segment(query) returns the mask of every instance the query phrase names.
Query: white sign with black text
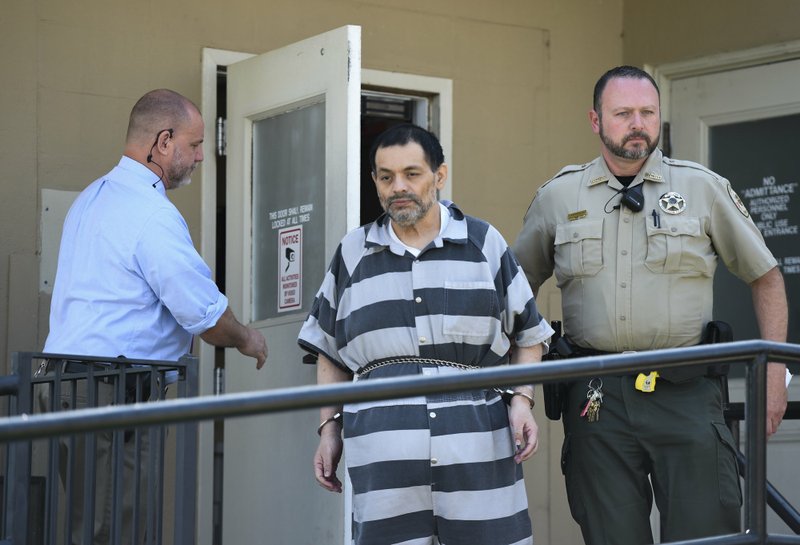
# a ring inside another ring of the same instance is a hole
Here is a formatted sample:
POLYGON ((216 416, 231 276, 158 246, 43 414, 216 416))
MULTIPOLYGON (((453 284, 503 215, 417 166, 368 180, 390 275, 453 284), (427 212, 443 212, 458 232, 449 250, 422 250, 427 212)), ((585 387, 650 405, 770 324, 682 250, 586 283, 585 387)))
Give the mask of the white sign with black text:
POLYGON ((278 230, 278 280, 278 311, 283 312, 300 309, 302 305, 302 240, 303 226, 299 225, 278 230))

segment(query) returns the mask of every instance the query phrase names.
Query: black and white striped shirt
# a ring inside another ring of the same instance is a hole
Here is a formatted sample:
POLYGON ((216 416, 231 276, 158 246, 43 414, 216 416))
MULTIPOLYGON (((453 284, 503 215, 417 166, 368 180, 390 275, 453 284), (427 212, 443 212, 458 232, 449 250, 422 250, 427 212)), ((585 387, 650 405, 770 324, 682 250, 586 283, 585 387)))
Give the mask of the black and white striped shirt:
POLYGON ((321 353, 341 368, 353 372, 377 359, 411 355, 452 361, 475 366, 488 367, 506 362, 511 338, 521 347, 533 346, 548 339, 553 331, 539 313, 526 277, 500 233, 487 222, 465 215, 452 203, 447 203, 451 219, 437 238, 415 258, 390 236, 390 222, 387 216, 348 233, 339 245, 298 340, 301 347, 313 353, 321 353))

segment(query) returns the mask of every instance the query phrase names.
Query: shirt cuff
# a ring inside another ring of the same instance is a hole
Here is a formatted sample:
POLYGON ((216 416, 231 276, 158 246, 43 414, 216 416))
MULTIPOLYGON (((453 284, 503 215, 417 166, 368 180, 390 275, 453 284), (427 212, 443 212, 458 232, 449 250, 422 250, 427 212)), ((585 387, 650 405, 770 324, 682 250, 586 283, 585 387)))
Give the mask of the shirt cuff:
POLYGON ((229 305, 227 297, 220 292, 217 300, 206 309, 206 313, 203 319, 199 322, 190 327, 184 327, 188 332, 194 335, 199 335, 214 327, 229 305))

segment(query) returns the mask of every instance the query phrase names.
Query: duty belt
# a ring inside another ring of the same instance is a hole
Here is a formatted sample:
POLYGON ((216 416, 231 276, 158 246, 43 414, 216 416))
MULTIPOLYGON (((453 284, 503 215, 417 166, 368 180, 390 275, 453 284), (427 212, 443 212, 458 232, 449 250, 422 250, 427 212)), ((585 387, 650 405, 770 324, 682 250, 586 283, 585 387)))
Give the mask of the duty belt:
MULTIPOLYGON (((658 371, 659 376, 670 382, 675 383, 685 382, 700 377, 716 377, 727 375, 728 370, 727 366, 709 365, 705 366, 699 365, 686 365, 658 371)), ((640 351, 611 352, 589 349, 570 344, 574 357, 594 356, 635 353, 640 351)))

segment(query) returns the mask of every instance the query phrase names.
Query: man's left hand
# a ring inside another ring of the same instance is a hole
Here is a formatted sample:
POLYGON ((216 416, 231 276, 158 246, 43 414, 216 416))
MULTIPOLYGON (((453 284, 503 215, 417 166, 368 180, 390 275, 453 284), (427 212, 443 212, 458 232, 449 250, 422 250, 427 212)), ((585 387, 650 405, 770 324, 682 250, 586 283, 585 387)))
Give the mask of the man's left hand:
POLYGON ((511 404, 509 410, 509 421, 513 436, 514 444, 516 451, 514 459, 518 464, 530 458, 538 450, 538 427, 528 401, 524 397, 516 396, 511 399, 511 404))

